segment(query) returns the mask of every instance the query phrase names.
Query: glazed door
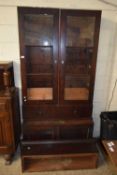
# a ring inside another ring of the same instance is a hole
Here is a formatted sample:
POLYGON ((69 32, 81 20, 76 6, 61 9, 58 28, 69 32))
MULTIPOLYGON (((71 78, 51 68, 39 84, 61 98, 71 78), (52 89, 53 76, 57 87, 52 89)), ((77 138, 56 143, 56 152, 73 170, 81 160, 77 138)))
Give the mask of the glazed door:
POLYGON ((60 95, 61 93, 60 99, 61 103, 71 103, 69 102, 76 103, 81 102, 86 103, 93 100, 92 99, 94 82, 96 61, 97 51, 98 37, 99 33, 100 15, 101 15, 99 11, 94 11, 96 12, 90 11, 81 11, 63 10, 61 13, 61 27, 60 54, 61 62, 60 85, 61 83, 60 90, 60 95))
POLYGON ((41 103, 45 102, 50 103, 57 103, 58 95, 58 79, 57 75, 58 69, 58 42, 59 18, 59 14, 58 10, 47 9, 29 8, 20 8, 18 9, 19 15, 19 22, 20 42, 21 64, 22 79, 23 93, 23 97, 24 101, 38 101, 41 103))

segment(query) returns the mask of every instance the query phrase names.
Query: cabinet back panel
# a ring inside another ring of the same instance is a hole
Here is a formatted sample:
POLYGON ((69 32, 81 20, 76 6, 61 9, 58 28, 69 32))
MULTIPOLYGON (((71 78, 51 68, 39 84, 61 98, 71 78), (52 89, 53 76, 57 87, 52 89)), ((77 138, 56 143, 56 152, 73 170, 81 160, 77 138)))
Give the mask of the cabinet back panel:
POLYGON ((52 53, 53 51, 52 47, 34 46, 35 47, 31 46, 27 46, 26 49, 26 57, 27 71, 30 73, 52 73, 53 71, 53 65, 52 67, 53 61, 53 57, 52 53))

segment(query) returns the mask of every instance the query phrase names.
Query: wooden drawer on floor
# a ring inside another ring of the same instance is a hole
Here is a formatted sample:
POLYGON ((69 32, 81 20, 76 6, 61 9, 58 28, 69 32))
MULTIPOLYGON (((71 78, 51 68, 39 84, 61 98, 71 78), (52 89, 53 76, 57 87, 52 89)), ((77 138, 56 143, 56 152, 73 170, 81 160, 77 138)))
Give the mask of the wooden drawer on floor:
POLYGON ((21 147, 22 159, 22 165, 23 171, 33 172, 38 171, 60 170, 75 169, 81 169, 96 168, 97 166, 98 154, 97 150, 96 145, 94 142, 90 141, 79 141, 75 142, 57 142, 33 143, 22 143, 21 147))

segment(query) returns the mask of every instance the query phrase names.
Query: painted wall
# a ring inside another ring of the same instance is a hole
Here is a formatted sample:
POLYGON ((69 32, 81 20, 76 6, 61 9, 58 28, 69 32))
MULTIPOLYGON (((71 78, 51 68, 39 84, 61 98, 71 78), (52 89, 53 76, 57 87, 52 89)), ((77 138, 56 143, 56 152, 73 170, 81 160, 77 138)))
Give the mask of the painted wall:
MULTIPOLYGON (((84 9, 98 9, 102 10, 102 15, 100 33, 99 45, 98 52, 97 65, 96 74, 95 87, 93 104, 94 106, 93 112, 94 126, 94 136, 99 136, 100 121, 99 116, 101 111, 108 110, 110 109, 108 108, 112 94, 112 90, 114 86, 117 75, 117 51, 116 47, 117 43, 116 35, 117 29, 117 8, 109 5, 106 5, 101 2, 97 0, 73 0, 75 1, 67 0, 50 0, 52 1, 46 0, 4 0, 6 1, 0 0, 0 60, 13 60, 14 64, 15 80, 15 85, 21 89, 20 71, 19 50, 18 25, 17 10, 17 6, 25 6, 42 7, 61 8, 84 9)), ((117 109, 117 88, 115 88, 114 96, 111 103, 110 110, 117 109)))

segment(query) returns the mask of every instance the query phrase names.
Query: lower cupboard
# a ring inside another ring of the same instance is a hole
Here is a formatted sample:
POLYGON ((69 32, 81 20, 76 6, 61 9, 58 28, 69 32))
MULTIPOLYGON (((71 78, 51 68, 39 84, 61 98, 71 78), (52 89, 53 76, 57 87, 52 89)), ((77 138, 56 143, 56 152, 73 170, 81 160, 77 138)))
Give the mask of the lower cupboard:
POLYGON ((80 169, 85 169, 96 168, 97 166, 98 157, 98 153, 97 149, 96 144, 93 140, 87 140, 89 141, 83 140, 85 141, 74 141, 74 143, 69 141, 64 142, 60 142, 56 141, 57 142, 50 142, 49 140, 49 146, 47 143, 41 142, 40 143, 36 142, 30 143, 32 142, 26 143, 27 142, 22 143, 21 147, 22 151, 22 168, 25 173, 25 171, 29 172, 44 171, 61 170, 80 169))

